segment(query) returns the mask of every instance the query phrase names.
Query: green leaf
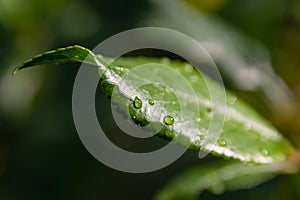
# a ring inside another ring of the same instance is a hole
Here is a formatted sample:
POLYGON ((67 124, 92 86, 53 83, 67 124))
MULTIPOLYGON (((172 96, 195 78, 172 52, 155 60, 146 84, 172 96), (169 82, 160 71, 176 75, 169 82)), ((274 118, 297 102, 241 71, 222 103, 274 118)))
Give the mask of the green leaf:
POLYGON ((175 139, 178 143, 189 146, 190 148, 207 152, 226 158, 231 158, 246 162, 261 164, 273 163, 286 160, 293 148, 289 142, 278 133, 276 129, 256 112, 246 104, 240 100, 231 93, 226 90, 227 100, 227 111, 225 122, 220 136, 218 142, 207 139, 217 133, 208 131, 213 116, 221 120, 223 115, 222 103, 213 106, 218 109, 213 109, 211 102, 211 95, 207 89, 207 85, 213 88, 214 94, 220 94, 224 89, 218 83, 199 72, 187 63, 166 58, 128 57, 120 57, 111 64, 106 64, 112 60, 100 56, 96 56, 89 50, 85 48, 77 46, 73 46, 52 51, 47 52, 28 61, 15 68, 14 73, 21 69, 40 64, 49 64, 63 62, 84 62, 95 65, 98 65, 102 74, 101 85, 104 91, 108 97, 112 97, 113 91, 117 91, 115 96, 112 100, 123 110, 128 110, 134 122, 139 125, 144 126, 153 123, 157 125, 153 128, 159 131, 158 136, 169 140, 175 139), (159 84, 147 84, 135 89, 136 82, 141 83, 148 81, 153 82, 152 78, 159 82, 167 80, 175 84, 179 80, 166 73, 162 73, 163 70, 154 70, 151 68, 144 68, 143 74, 139 74, 128 75, 128 73, 138 69, 138 66, 150 63, 162 64, 170 66, 172 70, 188 81, 195 93, 195 99, 189 95, 186 87, 171 88, 165 87, 159 84), (141 107, 137 108, 134 101, 137 97, 140 101, 141 107), (173 117, 172 123, 165 117, 173 117), (184 103, 180 103, 178 99, 183 99, 184 103), (89 60, 84 60, 87 55, 89 60))
POLYGON ((141 20, 140 27, 163 27, 172 29, 193 37, 197 41, 208 51, 216 63, 223 76, 230 80, 230 86, 243 91, 250 91, 258 94, 253 96, 249 92, 250 97, 254 98, 253 103, 264 112, 269 108, 275 113, 281 113, 287 106, 292 106, 295 102, 294 98, 289 88, 282 78, 275 73, 270 60, 268 50, 260 43, 249 37, 238 29, 235 29, 233 26, 216 15, 206 15, 193 9, 186 1, 176 0, 149 0, 153 5, 153 11, 147 16, 145 20, 141 20), (255 79, 250 75, 255 73, 255 79))
MULTIPOLYGON (((154 63, 167 64, 177 71, 188 80, 192 80, 193 76, 195 81, 190 81, 198 99, 198 102, 190 102, 188 98, 186 100, 187 104, 184 108, 193 114, 192 111, 198 105, 200 112, 198 116, 201 120, 198 126, 199 139, 196 139, 191 137, 187 139, 192 143, 191 148, 209 151, 213 147, 211 153, 219 156, 238 159, 245 162, 262 163, 270 163, 280 161, 285 159, 292 148, 289 142, 282 137, 272 125, 265 120, 257 113, 247 105, 227 91, 227 101, 228 111, 222 133, 217 144, 206 141, 201 139, 202 134, 207 132, 208 126, 211 120, 212 115, 217 118, 222 113, 211 113, 211 109, 210 105, 205 103, 210 101, 210 95, 207 90, 205 82, 213 86, 215 93, 220 92, 223 88, 215 82, 208 78, 203 74, 198 74, 195 70, 191 71, 186 69, 187 64, 179 61, 172 61, 164 59, 140 57, 132 58, 119 58, 113 64, 118 67, 111 67, 112 70, 121 77, 136 66, 148 63, 154 63)), ((166 114, 170 112, 172 116, 178 116, 178 107, 172 106, 171 102, 175 100, 168 96, 161 96, 160 88, 151 87, 146 89, 147 95, 138 91, 135 95, 143 99, 149 98, 148 95, 163 107, 167 109, 166 114)), ((166 130, 159 135, 171 139, 175 134, 186 135, 185 130, 177 133, 172 126, 165 126, 166 130)), ((156 113, 152 110, 152 106, 145 109, 136 115, 141 118, 152 118, 148 115, 161 115, 161 113, 156 113)), ((109 83, 107 77, 103 82, 104 89, 109 83)), ((178 92, 184 94, 185 90, 178 92)), ((153 75, 149 73, 145 77, 153 75)), ((140 123, 144 123, 141 119, 140 123)), ((198 121, 195 118, 195 123, 198 121)), ((167 77, 163 77, 165 80, 167 77)))
POLYGON ((13 74, 24 68, 26 68, 37 65, 52 64, 56 64, 68 62, 82 62, 84 61, 89 64, 97 65, 94 58, 94 55, 89 49, 76 45, 72 46, 70 46, 65 48, 61 48, 56 50, 46 52, 31 59, 21 64, 13 70, 13 74))
POLYGON ((190 199, 196 199, 203 192, 207 190, 214 194, 220 194, 226 191, 231 191, 241 189, 249 189, 257 185, 269 180, 273 178, 280 173, 283 163, 279 163, 274 165, 264 165, 260 166, 238 163, 230 161, 215 163, 198 167, 188 170, 172 180, 169 184, 165 187, 156 195, 155 199, 160 200, 190 199))

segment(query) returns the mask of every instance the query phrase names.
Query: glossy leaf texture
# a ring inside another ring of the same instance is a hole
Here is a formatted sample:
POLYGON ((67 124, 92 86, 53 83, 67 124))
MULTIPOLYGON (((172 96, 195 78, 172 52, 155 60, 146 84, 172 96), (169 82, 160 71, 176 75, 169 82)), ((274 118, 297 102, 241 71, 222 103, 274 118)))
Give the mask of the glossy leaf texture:
POLYGON ((281 77, 274 72, 269 56, 268 50, 260 43, 248 37, 239 30, 236 29, 216 15, 206 15, 192 8, 187 1, 173 0, 150 0, 156 12, 151 13, 146 19, 141 22, 140 26, 163 27, 172 29, 191 36, 196 40, 202 44, 216 62, 223 76, 229 79, 236 89, 247 91, 251 91, 259 94, 252 98, 256 99, 253 103, 260 102, 255 106, 260 109, 260 104, 264 113, 266 109, 270 109, 276 113, 281 113, 284 109, 285 105, 293 105, 295 100, 288 86, 284 82, 281 77), (249 59, 250 57, 256 59, 249 59))
POLYGON ((119 104, 120 110, 129 110, 130 117, 134 123, 144 127, 149 124, 155 124, 154 129, 158 132, 157 136, 170 140, 174 139, 178 143, 188 146, 193 149, 200 150, 225 158, 231 158, 246 162, 261 164, 265 164, 279 162, 287 159, 293 148, 289 142, 268 122, 249 106, 235 96, 230 92, 226 91, 227 98, 226 101, 227 109, 223 127, 217 141, 206 139, 215 133, 208 130, 213 117, 220 119, 224 116, 224 104, 214 105, 211 104, 211 95, 207 88, 208 83, 215 94, 221 93, 224 89, 221 85, 204 74, 198 71, 189 64, 185 62, 163 58, 133 57, 121 57, 108 64, 112 59, 105 58, 95 55, 88 49, 78 46, 71 46, 42 54, 22 64, 15 69, 14 73, 21 69, 35 65, 46 64, 51 64, 63 62, 84 62, 90 64, 99 66, 101 77, 101 85, 107 96, 111 98, 114 90, 116 93, 115 98, 112 98, 114 104, 119 104), (167 87, 158 83, 165 81, 175 84, 178 79, 165 73, 156 66, 167 65, 172 72, 184 78, 189 83, 195 94, 194 98, 187 94, 187 89, 183 87, 172 88, 172 86, 167 87), (143 73, 130 75, 131 71, 139 67, 152 62, 153 69, 144 67, 143 73), (149 82, 149 84, 145 84, 138 88, 133 87, 145 82, 149 82))
POLYGON ((206 190, 214 194, 221 194, 226 191, 231 191, 241 189, 249 189, 273 178, 278 174, 283 167, 282 166, 283 163, 279 163, 271 165, 264 165, 260 166, 248 164, 239 163, 230 161, 222 161, 224 162, 214 163, 209 165, 205 165, 188 170, 181 174, 177 177, 172 180, 169 184, 160 191, 159 191, 155 197, 156 200, 165 200, 188 199, 196 199, 200 194, 206 190))
POLYGON ((38 65, 51 64, 56 64, 68 62, 81 62, 85 61, 87 63, 92 64, 96 64, 94 59, 93 58, 94 56, 92 52, 86 48, 76 45, 74 46, 70 46, 65 48, 61 48, 56 50, 46 52, 40 55, 38 55, 31 59, 24 62, 17 67, 13 70, 13 74, 22 69, 38 65))

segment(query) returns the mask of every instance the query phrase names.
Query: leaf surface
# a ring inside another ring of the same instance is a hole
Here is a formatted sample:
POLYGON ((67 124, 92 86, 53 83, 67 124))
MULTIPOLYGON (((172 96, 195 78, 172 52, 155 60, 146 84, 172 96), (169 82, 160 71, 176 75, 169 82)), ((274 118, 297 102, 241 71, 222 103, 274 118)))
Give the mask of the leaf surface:
POLYGON ((119 104, 120 110, 129 110, 130 117, 134 123, 143 126, 150 124, 156 124, 152 127, 158 132, 157 136, 170 140, 174 139, 178 143, 188 146, 193 149, 199 150, 223 157, 237 159, 241 161, 259 164, 264 164, 277 162, 285 160, 293 149, 290 143, 268 122, 249 106, 237 98, 231 92, 226 91, 226 100, 227 112, 222 102, 212 105, 211 100, 211 91, 208 91, 207 84, 212 88, 215 95, 221 94, 224 88, 204 74, 199 72, 188 63, 164 58, 132 57, 121 57, 108 64, 113 60, 94 55, 89 49, 78 46, 71 46, 42 54, 18 66, 14 71, 14 74, 21 69, 36 65, 47 64, 52 64, 64 62, 83 62, 99 66, 101 77, 101 86, 108 97, 112 97, 114 90, 117 94, 113 99, 115 104, 119 104), (214 128, 210 126, 213 118, 223 121, 222 120, 225 115, 224 125, 220 135, 215 135, 214 128), (194 93, 188 92, 188 88, 175 83, 180 82, 181 78, 188 83, 194 93), (139 100, 140 105, 137 109, 135 99, 139 100), (140 66, 144 66, 142 71, 138 71, 140 66), (171 83, 167 86, 159 83, 166 83, 171 83), (167 123, 171 117, 173 123, 167 123), (209 138, 218 138, 218 140, 212 140, 209 138), (144 65, 151 63, 148 67, 144 65), (128 73, 133 71, 137 71, 134 73, 128 73), (172 88, 172 85, 177 86, 172 88))
POLYGON ((214 194, 220 194, 226 191, 231 191, 241 189, 249 189, 255 186, 271 179, 275 177, 280 171, 282 167, 281 165, 282 163, 274 165, 264 165, 260 166, 238 163, 230 161, 215 163, 198 167, 188 170, 172 180, 169 184, 160 191, 156 196, 156 200, 195 199, 203 192, 207 190, 214 194))

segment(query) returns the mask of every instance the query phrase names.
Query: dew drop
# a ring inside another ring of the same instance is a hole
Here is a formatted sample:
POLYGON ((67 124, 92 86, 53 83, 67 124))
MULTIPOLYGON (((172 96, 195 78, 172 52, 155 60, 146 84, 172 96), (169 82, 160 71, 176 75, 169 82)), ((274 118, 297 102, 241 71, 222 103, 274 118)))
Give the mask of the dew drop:
POLYGON ((165 57, 163 58, 162 59, 162 63, 167 65, 170 64, 170 59, 166 57, 165 57))
POLYGON ((155 104, 154 101, 155 100, 149 99, 148 101, 149 105, 153 106, 155 104))
POLYGON ((196 75, 192 75, 191 77, 191 81, 194 82, 198 81, 198 76, 196 75))
POLYGON ((188 64, 186 64, 185 67, 185 71, 188 72, 192 72, 193 70, 193 69, 192 65, 188 64))
POLYGON ((142 101, 137 97, 136 96, 133 102, 133 104, 136 109, 140 109, 142 106, 142 101))
POLYGON ((221 146, 226 146, 227 144, 227 142, 225 140, 221 139, 219 141, 218 139, 218 144, 221 146))
POLYGON ((203 135, 201 135, 199 136, 200 140, 204 140, 205 138, 205 136, 203 135))
POLYGON ((261 149, 261 151, 262 155, 267 156, 269 155, 269 153, 267 149, 261 149))
POLYGON ((192 142, 196 145, 199 145, 200 143, 200 137, 198 136, 196 136, 194 137, 192 142))
POLYGON ((164 116, 164 121, 166 125, 170 125, 174 124, 174 118, 171 116, 166 116, 165 118, 164 116))

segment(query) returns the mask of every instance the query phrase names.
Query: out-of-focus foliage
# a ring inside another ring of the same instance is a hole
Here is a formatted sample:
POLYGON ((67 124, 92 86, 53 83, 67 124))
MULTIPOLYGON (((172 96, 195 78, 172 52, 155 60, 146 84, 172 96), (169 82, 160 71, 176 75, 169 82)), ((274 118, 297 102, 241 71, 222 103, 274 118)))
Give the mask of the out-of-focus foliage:
POLYGON ((251 188, 256 185, 272 178, 279 172, 282 167, 281 164, 271 165, 255 166, 257 165, 246 165, 241 163, 229 162, 222 162, 220 163, 214 163, 214 165, 208 166, 201 166, 196 168, 190 169, 186 171, 177 177, 162 190, 157 194, 156 199, 159 200, 184 199, 195 199, 202 193, 207 190, 214 194, 221 194, 227 191, 233 191, 239 189, 246 189, 251 188))
MULTIPOLYGON (((153 15, 158 12, 157 7, 149 1, 134 0, 130 1, 114 0, 73 0, 29 0, 25 1, 9 0, 0 0, 0 54, 1 58, 0 79, 0 199, 105 199, 148 199, 171 178, 188 166, 201 163, 214 163, 214 159, 210 157, 200 160, 192 152, 188 152, 178 161, 169 167, 153 173, 136 175, 117 172, 104 166, 93 158, 83 147, 77 135, 72 121, 71 104, 72 85, 77 69, 73 67, 38 69, 11 76, 11 68, 23 60, 46 50, 77 43, 91 48, 107 37, 120 31, 140 25, 149 20, 146 16, 153 15)), ((242 1, 238 0, 216 1, 217 5, 207 6, 194 0, 194 12, 205 12, 207 16, 219 19, 225 31, 230 26, 237 30, 237 34, 229 35, 227 42, 241 34, 251 38, 249 42, 256 41, 264 45, 274 71, 286 82, 295 98, 294 104, 298 106, 300 101, 299 56, 300 34, 300 4, 298 0, 248 0, 242 1)), ((298 176, 280 177, 253 190, 225 193, 221 199, 300 199, 298 176)), ((300 123, 299 110, 294 105, 277 114, 265 112, 270 108, 255 99, 261 99, 262 94, 258 93, 250 98, 247 92, 236 90, 237 94, 256 107, 299 147, 300 143, 300 123)), ((147 143, 124 136, 116 126, 110 116, 109 102, 100 93, 97 97, 100 107, 99 122, 113 134, 109 137, 130 150, 138 144, 142 147, 150 147, 159 141, 147 143)), ((204 193, 202 199, 218 199, 220 197, 204 193)), ((235 89, 230 78, 224 81, 228 87, 235 89)), ((193 18, 187 18, 183 24, 195 23, 193 18)), ((180 11, 173 14, 179 18, 180 11)))
MULTIPOLYGON (((223 77, 230 80, 231 85, 227 85, 236 90, 245 91, 245 93, 253 93, 257 95, 255 99, 252 103, 261 110, 261 112, 267 113, 266 107, 274 114, 280 113, 288 106, 292 105, 294 101, 289 89, 281 78, 273 71, 269 53, 261 43, 240 32, 236 28, 231 26, 220 18, 213 16, 207 16, 192 9, 190 5, 176 0, 171 2, 167 0, 162 3, 156 0, 152 0, 157 7, 157 12, 151 15, 148 24, 152 26, 162 26, 174 29, 190 35, 204 46, 213 58, 222 73, 223 77), (182 15, 175 15, 180 12, 182 15)), ((247 96, 248 101, 249 97, 247 96)))
POLYGON ((193 6, 193 7, 201 12, 208 13, 214 13, 221 10, 224 5, 226 4, 227 0, 217 0, 213 1, 207 0, 184 0, 187 2, 193 6))

